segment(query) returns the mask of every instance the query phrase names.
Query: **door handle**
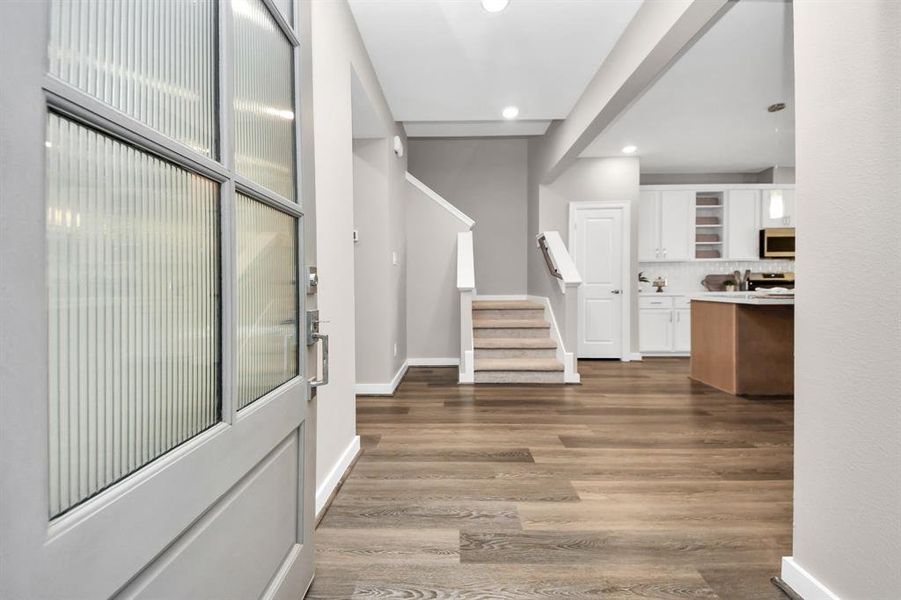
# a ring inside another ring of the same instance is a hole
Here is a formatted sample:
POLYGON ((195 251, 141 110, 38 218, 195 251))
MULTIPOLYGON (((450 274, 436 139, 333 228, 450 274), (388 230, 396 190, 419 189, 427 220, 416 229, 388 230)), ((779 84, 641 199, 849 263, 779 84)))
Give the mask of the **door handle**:
POLYGON ((318 310, 307 310, 306 339, 306 344, 308 347, 313 345, 320 341, 322 342, 322 379, 309 379, 310 386, 314 390, 329 383, 329 340, 327 334, 322 334, 319 330, 320 322, 318 310))
POLYGON ((329 384, 329 338, 327 334, 313 333, 312 336, 314 340, 322 340, 322 379, 310 379, 310 385, 313 389, 329 384))
POLYGON ((611 290, 611 294, 617 295, 621 294, 621 290, 617 289, 613 290, 611 290))

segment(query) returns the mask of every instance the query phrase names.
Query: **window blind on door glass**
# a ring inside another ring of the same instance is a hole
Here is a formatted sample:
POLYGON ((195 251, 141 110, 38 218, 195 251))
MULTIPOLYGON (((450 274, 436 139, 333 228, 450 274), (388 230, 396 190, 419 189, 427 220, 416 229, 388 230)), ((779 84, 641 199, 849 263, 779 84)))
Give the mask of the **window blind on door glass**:
POLYGON ((231 0, 234 25, 234 74, 235 166, 238 173, 290 200, 295 199, 294 120, 292 85, 293 77, 292 47, 261 0, 231 0))
POLYGON ((216 0, 168 1, 126 0, 52 0, 49 51, 49 72, 66 83, 207 156, 214 156, 216 139, 216 0))
POLYGON ((295 218, 241 194, 237 194, 236 219, 238 293, 237 298, 237 379, 236 386, 237 406, 240 410, 298 374, 298 345, 297 222, 295 218))
POLYGON ((62 117, 49 116, 47 146, 47 212, 49 316, 49 483, 51 516, 58 515, 124 477, 219 421, 219 237, 217 184, 62 117))

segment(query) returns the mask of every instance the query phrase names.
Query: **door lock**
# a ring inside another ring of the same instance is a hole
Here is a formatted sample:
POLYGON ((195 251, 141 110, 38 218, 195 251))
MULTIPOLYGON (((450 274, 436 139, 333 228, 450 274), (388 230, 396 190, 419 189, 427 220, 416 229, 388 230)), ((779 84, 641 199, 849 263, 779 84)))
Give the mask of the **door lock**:
POLYGON ((611 291, 612 294, 617 295, 621 294, 621 290, 617 289, 615 289, 611 291))
POLYGON ((307 266, 306 291, 306 295, 312 295, 317 293, 319 280, 318 275, 318 270, 316 266, 307 266))

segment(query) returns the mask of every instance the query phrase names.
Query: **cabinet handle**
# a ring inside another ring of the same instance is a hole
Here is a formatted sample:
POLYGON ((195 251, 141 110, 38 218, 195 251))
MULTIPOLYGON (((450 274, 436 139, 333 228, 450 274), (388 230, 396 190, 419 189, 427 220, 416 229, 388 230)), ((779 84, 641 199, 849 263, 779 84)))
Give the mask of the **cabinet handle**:
POLYGON ((663 250, 663 255, 665 259, 667 255, 667 250, 665 247, 663 250))
POLYGON ((655 254, 658 259, 660 256, 660 250, 658 247, 655 251, 655 254))

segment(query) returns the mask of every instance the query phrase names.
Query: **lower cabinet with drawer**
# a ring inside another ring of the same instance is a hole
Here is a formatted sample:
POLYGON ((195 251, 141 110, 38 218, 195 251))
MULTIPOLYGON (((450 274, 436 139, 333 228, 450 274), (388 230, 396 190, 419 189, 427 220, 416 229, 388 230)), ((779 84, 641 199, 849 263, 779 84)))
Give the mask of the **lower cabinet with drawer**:
POLYGON ((639 298, 639 347, 641 354, 649 356, 686 355, 690 353, 691 334, 690 317, 690 299, 685 296, 645 296, 639 298))

